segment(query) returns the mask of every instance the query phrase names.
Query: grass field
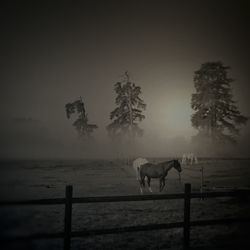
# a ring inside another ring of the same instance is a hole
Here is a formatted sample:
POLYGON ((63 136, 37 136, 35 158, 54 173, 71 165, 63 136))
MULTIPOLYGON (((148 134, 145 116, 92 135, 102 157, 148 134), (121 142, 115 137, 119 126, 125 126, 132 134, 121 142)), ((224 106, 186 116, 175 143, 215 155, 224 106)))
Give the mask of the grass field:
MULTIPOLYGON (((65 185, 73 185, 73 197, 93 196, 131 195, 140 193, 133 168, 126 165, 121 161, 107 160, 82 160, 76 161, 66 160, 42 161, 2 161, 0 169, 0 194, 1 200, 15 200, 64 197, 65 185)), ((183 200, 175 200, 171 201, 157 201, 131 202, 73 205, 73 230, 96 228, 106 228, 119 227, 152 223, 165 223, 183 220, 183 200)), ((182 172, 182 183, 178 179, 178 173, 172 169, 169 173, 163 193, 170 193, 183 192, 184 183, 191 182, 193 191, 198 191, 200 186, 200 166, 204 167, 204 178, 207 188, 214 190, 221 188, 250 188, 250 160, 217 159, 202 159, 198 165, 193 166, 192 170, 186 165, 182 172)), ((20 235, 25 235, 36 232, 48 232, 63 231, 63 207, 59 205, 44 207, 0 207, 0 217, 1 221, 0 228, 1 237, 20 235)), ((83 239, 72 239, 72 249, 181 249, 182 243, 182 229, 143 232, 101 236, 83 239)), ((212 226, 192 229, 191 236, 191 245, 196 249, 211 249, 235 246, 245 238, 249 237, 245 225, 235 225, 233 226, 212 226)), ((191 220, 198 219, 209 219, 233 217, 239 216, 250 217, 250 202, 229 198, 217 198, 202 201, 198 200, 192 200, 191 209, 191 220)), ((60 249, 63 243, 59 240, 51 241, 35 241, 27 243, 6 245, 6 249, 60 249)), ((152 180, 152 190, 158 194, 159 184, 157 180, 152 180)), ((166 159, 149 159, 155 163, 166 159)))

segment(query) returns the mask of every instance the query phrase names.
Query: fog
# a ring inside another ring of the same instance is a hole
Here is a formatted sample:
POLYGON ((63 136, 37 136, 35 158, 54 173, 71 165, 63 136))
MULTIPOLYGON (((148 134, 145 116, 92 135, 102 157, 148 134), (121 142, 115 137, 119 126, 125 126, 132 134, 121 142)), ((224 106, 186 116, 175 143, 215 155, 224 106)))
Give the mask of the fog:
MULTIPOLYGON (((194 72, 203 62, 220 60, 231 67, 230 76, 236 80, 232 84, 234 97, 241 112, 246 116, 250 116, 248 83, 250 79, 248 65, 249 55, 249 9, 246 2, 226 1, 143 1, 132 2, 108 1, 99 2, 91 1, 87 3, 47 3, 43 1, 35 3, 23 4, 16 2, 7 3, 2 9, 1 67, 2 71, 0 78, 1 86, 0 98, 1 102, 0 158, 87 158, 125 157, 127 150, 132 150, 133 156, 168 157, 180 156, 185 152, 196 152, 204 156, 215 155, 203 145, 193 145, 190 140, 197 132, 191 125, 190 117, 193 112, 190 106, 191 96, 194 92, 193 79, 194 72), (132 81, 142 87, 142 96, 147 106, 145 113, 146 119, 140 123, 145 132, 142 138, 138 138, 132 148, 127 145, 114 145, 108 137, 105 127, 110 123, 109 114, 115 107, 115 95, 113 86, 127 69, 131 73, 132 81), (90 122, 99 125, 91 141, 80 140, 72 124, 73 120, 66 119, 65 103, 75 100, 82 96, 90 122)), ((225 146, 215 151, 221 156, 249 157, 250 124, 242 129, 236 146, 225 146)))
POLYGON ((34 159, 36 158, 41 159, 70 159, 75 158, 79 159, 84 158, 124 158, 128 156, 135 157, 141 156, 148 157, 181 157, 183 153, 190 152, 194 152, 201 157, 249 157, 249 133, 245 130, 239 139, 237 145, 226 145, 221 148, 217 148, 210 149, 204 145, 197 145, 192 142, 190 137, 178 132, 176 133, 162 134, 157 131, 144 130, 144 136, 135 140, 132 146, 128 142, 116 143, 106 136, 96 133, 92 139, 81 139, 71 126, 68 134, 60 137, 60 133, 54 133, 54 128, 49 128, 45 126, 43 122, 29 118, 17 118, 19 119, 5 120, 1 120, 0 133, 1 139, 0 143, 1 151, 0 157, 10 159, 10 158, 25 159, 29 158, 34 159))

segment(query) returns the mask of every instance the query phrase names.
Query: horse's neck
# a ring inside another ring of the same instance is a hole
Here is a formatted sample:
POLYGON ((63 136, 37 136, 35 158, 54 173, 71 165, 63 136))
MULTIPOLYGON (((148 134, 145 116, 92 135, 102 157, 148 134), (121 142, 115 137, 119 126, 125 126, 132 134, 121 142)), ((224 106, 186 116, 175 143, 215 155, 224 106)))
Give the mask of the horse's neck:
POLYGON ((170 162, 165 166, 164 167, 165 172, 168 173, 169 170, 174 167, 174 162, 172 161, 170 162))

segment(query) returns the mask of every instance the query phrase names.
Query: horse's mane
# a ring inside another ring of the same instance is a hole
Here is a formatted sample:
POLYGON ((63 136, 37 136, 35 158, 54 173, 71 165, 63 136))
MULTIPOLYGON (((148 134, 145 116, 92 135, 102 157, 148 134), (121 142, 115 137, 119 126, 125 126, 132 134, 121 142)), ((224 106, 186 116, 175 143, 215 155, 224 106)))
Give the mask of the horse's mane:
POLYGON ((163 163, 168 163, 178 161, 175 159, 171 159, 173 160, 170 160, 162 162, 163 163))

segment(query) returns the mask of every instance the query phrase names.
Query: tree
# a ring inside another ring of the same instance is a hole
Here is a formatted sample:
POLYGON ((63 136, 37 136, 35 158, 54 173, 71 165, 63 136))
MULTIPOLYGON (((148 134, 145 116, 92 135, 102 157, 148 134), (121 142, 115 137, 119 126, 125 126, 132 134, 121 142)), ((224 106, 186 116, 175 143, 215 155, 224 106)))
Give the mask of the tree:
POLYGON ((127 138, 130 144, 132 143, 136 136, 143 136, 143 130, 139 126, 139 122, 146 118, 142 111, 146 109, 146 105, 140 96, 141 94, 141 87, 137 86, 130 81, 130 77, 128 72, 125 72, 123 78, 124 78, 121 82, 117 82, 114 86, 114 89, 117 95, 114 103, 118 106, 110 113, 110 119, 112 122, 106 127, 109 135, 114 141, 118 141, 120 142, 126 138, 127 138))
POLYGON ((192 94, 191 103, 191 107, 195 112, 191 118, 192 126, 200 131, 196 137, 202 137, 209 138, 212 143, 217 142, 236 142, 236 137, 239 133, 240 125, 246 124, 248 118, 242 115, 233 99, 231 84, 234 80, 228 77, 228 71, 231 67, 224 66, 222 62, 208 62, 203 64, 202 64, 199 70, 195 71, 194 80, 194 86, 196 90, 196 93, 192 94))
POLYGON ((82 138, 82 136, 86 136, 90 139, 91 135, 94 131, 94 130, 98 128, 98 126, 94 124, 89 124, 88 121, 88 117, 85 111, 84 103, 83 102, 81 96, 80 99, 72 103, 68 103, 65 105, 66 113, 68 119, 70 118, 72 114, 76 113, 78 114, 78 118, 74 121, 73 125, 76 129, 78 133, 82 138))

